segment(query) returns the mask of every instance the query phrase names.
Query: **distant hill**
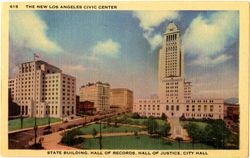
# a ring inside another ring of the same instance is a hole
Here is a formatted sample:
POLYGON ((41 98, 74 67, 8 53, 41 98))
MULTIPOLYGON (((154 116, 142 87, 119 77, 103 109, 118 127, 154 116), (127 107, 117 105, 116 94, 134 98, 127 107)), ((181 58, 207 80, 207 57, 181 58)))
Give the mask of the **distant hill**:
POLYGON ((230 104, 235 104, 239 103, 239 102, 238 98, 227 98, 229 99, 225 99, 224 102, 230 104))

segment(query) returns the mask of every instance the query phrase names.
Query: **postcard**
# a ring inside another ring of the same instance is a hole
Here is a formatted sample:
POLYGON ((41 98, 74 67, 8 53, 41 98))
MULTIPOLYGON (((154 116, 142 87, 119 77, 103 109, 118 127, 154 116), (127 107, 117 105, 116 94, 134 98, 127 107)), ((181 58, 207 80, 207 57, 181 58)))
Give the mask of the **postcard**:
POLYGON ((248 147, 249 47, 249 4, 245 2, 150 2, 146 1, 130 2, 114 2, 22 2, 2 3, 3 9, 2 14, 1 97, 1 138, 2 156, 24 157, 28 156, 63 157, 75 156, 80 157, 210 157, 248 157, 248 147))

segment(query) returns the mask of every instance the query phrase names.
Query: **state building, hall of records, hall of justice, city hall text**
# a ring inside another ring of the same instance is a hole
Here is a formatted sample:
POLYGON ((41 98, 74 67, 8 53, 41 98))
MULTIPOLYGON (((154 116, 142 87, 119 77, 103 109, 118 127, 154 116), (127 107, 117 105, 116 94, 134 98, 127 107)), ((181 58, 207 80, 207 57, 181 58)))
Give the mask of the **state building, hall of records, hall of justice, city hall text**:
POLYGON ((193 118, 200 119, 204 118, 215 119, 223 119, 223 113, 224 99, 215 99, 209 98, 202 99, 192 98, 192 87, 191 82, 186 81, 184 75, 184 52, 182 48, 181 41, 180 31, 176 25, 172 22, 170 22, 167 27, 163 37, 162 47, 159 51, 158 79, 158 96, 140 99, 136 99, 133 108, 133 112, 137 112, 140 116, 149 116, 160 117, 164 113, 169 117, 179 117, 183 116, 186 118, 193 118))

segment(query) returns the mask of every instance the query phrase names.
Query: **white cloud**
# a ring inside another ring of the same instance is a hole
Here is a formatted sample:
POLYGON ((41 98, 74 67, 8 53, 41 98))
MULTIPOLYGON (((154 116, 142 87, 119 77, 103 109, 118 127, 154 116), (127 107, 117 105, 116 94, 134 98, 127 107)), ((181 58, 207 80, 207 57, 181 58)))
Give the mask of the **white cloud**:
POLYGON ((145 40, 146 38, 149 43, 151 47, 151 50, 153 50, 157 48, 162 43, 162 39, 163 39, 161 35, 159 34, 152 35, 152 33, 150 32, 145 32, 143 36, 144 36, 145 40))
POLYGON ((144 33, 143 35, 144 37, 149 43, 151 47, 151 50, 153 50, 157 48, 162 42, 162 36, 159 34, 152 33, 155 31, 155 27, 159 26, 160 24, 166 20, 171 20, 180 18, 179 17, 179 13, 175 11, 136 11, 132 13, 134 17, 139 19, 140 23, 140 27, 143 29, 144 33))
POLYGON ((140 26, 145 30, 150 30, 159 25, 164 21, 168 19, 169 20, 178 18, 179 16, 178 12, 172 11, 135 11, 133 15, 139 19, 140 21, 140 26))
POLYGON ((113 39, 107 39, 109 40, 102 41, 98 41, 96 45, 92 47, 92 54, 94 58, 97 55, 112 57, 117 57, 121 47, 119 43, 112 40, 113 39))
POLYGON ((86 70, 86 68, 84 66, 80 65, 63 65, 62 68, 63 71, 68 72, 82 72, 86 70))
POLYGON ((14 11, 10 13, 10 36, 14 43, 17 46, 29 48, 36 51, 41 51, 47 53, 54 53, 62 51, 62 49, 58 44, 47 37, 46 32, 48 28, 45 22, 33 11, 14 11))
POLYGON ((211 56, 217 55, 224 52, 232 43, 234 41, 236 41, 239 24, 238 23, 238 16, 237 12, 233 12, 221 12, 215 13, 208 17, 204 17, 200 15, 195 18, 185 32, 183 36, 183 43, 185 52, 186 52, 200 56, 199 58, 203 57, 211 63, 209 64, 218 64, 224 62, 231 57, 226 55, 221 55, 217 58, 213 60, 211 56))
POLYGON ((217 65, 221 63, 223 63, 232 58, 232 56, 231 55, 221 54, 220 55, 214 58, 210 57, 211 56, 199 55, 197 59, 196 59, 189 64, 194 65, 195 65, 199 66, 197 65, 209 66, 209 67, 217 65))

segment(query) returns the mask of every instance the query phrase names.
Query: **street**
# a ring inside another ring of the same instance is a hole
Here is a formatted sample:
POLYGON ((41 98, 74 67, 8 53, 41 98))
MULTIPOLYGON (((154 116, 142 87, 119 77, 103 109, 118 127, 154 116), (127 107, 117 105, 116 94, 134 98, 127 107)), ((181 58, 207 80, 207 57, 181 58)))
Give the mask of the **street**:
MULTIPOLYGON (((25 129, 14 132, 9 132, 8 137, 9 143, 8 145, 9 149, 25 149, 29 148, 29 141, 33 139, 34 141, 34 136, 35 134, 33 129, 25 129)), ((76 126, 88 123, 101 119, 108 117, 110 117, 118 114, 117 112, 113 112, 108 114, 100 115, 89 116, 81 118, 74 119, 67 122, 61 122, 53 124, 51 124, 51 129, 52 133, 57 132, 57 131, 69 128, 69 127, 72 128, 75 126, 76 126)), ((44 132, 47 125, 43 126, 39 126, 37 130, 37 137, 42 136, 44 132)), ((38 139, 35 141, 38 142, 38 139)))

